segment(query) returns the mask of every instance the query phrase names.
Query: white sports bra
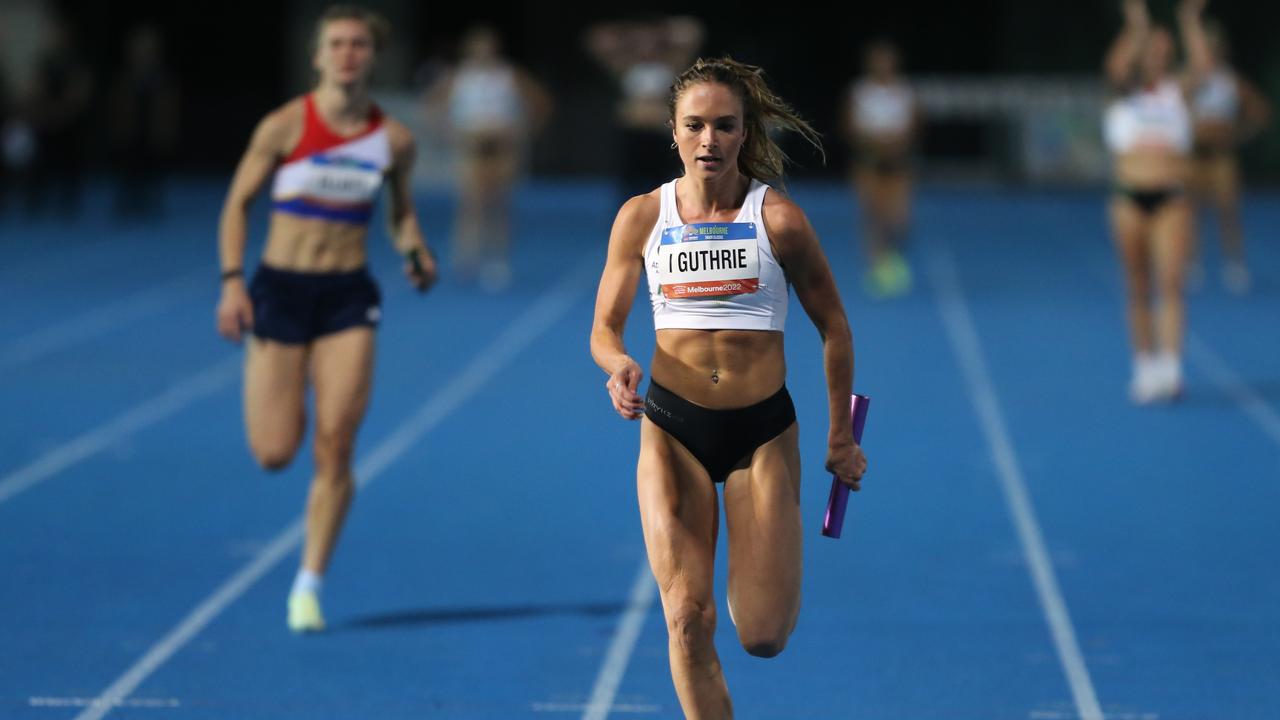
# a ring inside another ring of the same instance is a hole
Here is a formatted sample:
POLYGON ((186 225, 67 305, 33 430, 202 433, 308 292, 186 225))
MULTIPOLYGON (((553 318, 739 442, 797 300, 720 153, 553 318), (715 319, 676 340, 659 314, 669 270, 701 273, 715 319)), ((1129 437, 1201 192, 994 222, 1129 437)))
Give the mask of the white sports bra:
POLYGON ((449 113, 453 125, 466 131, 507 130, 517 127, 522 120, 523 112, 515 72, 508 66, 485 67, 472 65, 459 68, 449 100, 449 113))
POLYGON ((1190 150, 1192 143, 1192 129, 1188 107, 1177 79, 1168 78, 1153 87, 1140 89, 1113 101, 1107 109, 1105 117, 1105 134, 1108 147, 1114 152, 1121 154, 1141 149, 1166 149, 1185 154, 1190 150))
POLYGON ((912 120, 913 100, 911 89, 904 83, 897 82, 885 84, 863 79, 855 85, 852 97, 855 126, 859 131, 874 135, 894 135, 906 132, 909 128, 912 120))
POLYGON ((733 329, 783 331, 786 318, 789 286, 782 267, 774 256, 762 217, 762 204, 770 186, 753 179, 738 215, 731 223, 684 223, 679 216, 675 191, 677 179, 662 185, 660 214, 645 247, 644 259, 656 329, 733 329))
POLYGON ((1230 71, 1218 69, 1210 73, 1195 93, 1193 107, 1195 118, 1200 119, 1227 122, 1232 122, 1236 119, 1239 105, 1239 93, 1235 77, 1230 71))

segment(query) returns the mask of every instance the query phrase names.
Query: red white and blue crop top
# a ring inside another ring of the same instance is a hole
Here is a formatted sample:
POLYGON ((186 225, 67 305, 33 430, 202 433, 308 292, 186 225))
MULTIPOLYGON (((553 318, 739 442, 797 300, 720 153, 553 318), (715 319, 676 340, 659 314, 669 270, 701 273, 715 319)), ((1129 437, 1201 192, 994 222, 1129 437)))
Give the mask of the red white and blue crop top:
POLYGON ((367 224, 372 214, 373 205, 391 162, 391 152, 384 116, 377 106, 371 107, 366 130, 349 138, 339 135, 326 125, 316 108, 312 97, 309 93, 304 99, 305 117, 303 134, 297 146, 276 172, 271 190, 274 211, 305 217, 356 224, 367 224))

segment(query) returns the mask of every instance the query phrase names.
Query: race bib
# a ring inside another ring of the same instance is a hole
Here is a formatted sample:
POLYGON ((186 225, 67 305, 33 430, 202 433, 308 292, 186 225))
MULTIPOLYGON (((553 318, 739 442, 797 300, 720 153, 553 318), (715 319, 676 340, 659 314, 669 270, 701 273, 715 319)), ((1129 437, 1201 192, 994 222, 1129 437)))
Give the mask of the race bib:
POLYGON ((658 252, 658 275, 662 294, 669 299, 725 296, 753 293, 759 288, 759 256, 756 225, 752 223, 694 223, 666 229, 662 235, 658 252))
POLYGON ((308 177, 306 191, 309 196, 332 202, 367 202, 378 192, 383 179, 382 173, 375 163, 339 156, 314 155, 308 161, 311 167, 308 177))

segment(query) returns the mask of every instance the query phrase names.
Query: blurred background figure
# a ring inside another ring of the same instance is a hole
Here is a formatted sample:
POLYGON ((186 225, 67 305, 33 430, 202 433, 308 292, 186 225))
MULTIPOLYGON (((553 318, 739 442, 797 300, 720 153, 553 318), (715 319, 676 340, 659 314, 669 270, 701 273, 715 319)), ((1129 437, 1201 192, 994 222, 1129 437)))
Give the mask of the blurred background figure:
POLYGON ((165 64, 162 35, 154 25, 139 25, 132 30, 124 46, 123 65, 110 89, 109 102, 111 125, 111 155, 116 174, 114 212, 119 219, 153 218, 164 213, 163 174, 176 149, 179 129, 179 89, 173 74, 165 64))
POLYGON ((670 88, 678 73, 690 64, 702 46, 704 30, 700 20, 685 16, 601 23, 587 29, 587 47, 589 52, 617 82, 621 93, 617 108, 617 120, 620 127, 620 190, 623 197, 646 193, 677 175, 680 167, 674 148, 666 152, 654 149, 672 145, 668 101, 670 88))
POLYGON ((1205 0, 1183 0, 1178 7, 1179 32, 1189 57, 1186 71, 1175 73, 1175 47, 1172 32, 1151 22, 1144 0, 1123 0, 1124 28, 1108 53, 1105 64, 1106 77, 1115 96, 1105 116, 1106 139, 1114 155, 1115 188, 1110 204, 1112 227, 1125 274, 1130 337, 1134 356, 1129 395, 1138 405, 1175 399, 1182 393, 1182 348, 1186 314, 1183 293, 1184 270, 1193 231, 1193 217, 1187 192, 1192 134, 1189 100, 1202 87, 1212 65, 1200 15, 1205 0))
MULTIPOLYGON (((21 133, 14 111, 12 95, 4 72, 0 72, 0 217, 2 217, 7 209, 11 173, 13 172, 16 158, 10 150, 11 136, 15 139, 19 139, 14 133, 21 133)), ((5 39, 0 33, 0 43, 5 39)), ((1 33, 4 27, 0 27, 1 33)))
POLYGON ((428 92, 429 113, 443 116, 455 152, 458 200, 452 237, 454 270, 463 281, 477 280, 486 291, 500 291, 510 284, 510 212, 512 188, 524 164, 530 142, 545 125, 552 111, 551 97, 539 82, 504 56, 501 39, 494 28, 478 25, 467 32, 461 40, 461 55, 457 68, 445 73, 428 92))
POLYGON ((893 297, 909 292, 912 282, 911 271, 902 253, 910 223, 911 155, 920 124, 919 114, 911 88, 901 76, 899 51, 891 41, 881 39, 868 45, 864 57, 864 75, 852 84, 844 106, 841 127, 853 151, 852 178, 861 209, 863 241, 870 266, 864 277, 864 285, 869 295, 879 298, 893 297))
MULTIPOLYGON (((1270 105, 1257 88, 1232 68, 1228 40, 1223 26, 1214 20, 1205 23, 1205 33, 1212 58, 1212 67, 1195 95, 1192 106, 1194 125, 1193 182, 1196 200, 1212 209, 1216 215, 1223 254, 1221 278, 1224 285, 1231 293, 1242 294, 1250 289, 1251 277, 1246 264, 1240 212, 1241 181, 1236 147, 1251 139, 1267 127, 1271 119, 1270 105)), ((1200 283, 1203 273, 1201 261, 1193 246, 1193 258, 1188 270, 1189 280, 1193 287, 1200 283)))
MULTIPOLYGON (((94 80, 90 70, 80 55, 74 28, 65 18, 55 18, 50 24, 46 41, 35 65, 27 96, 19 112, 31 131, 30 159, 22 175, 28 215, 38 215, 46 210, 52 193, 58 216, 65 218, 78 215, 81 205, 94 80)), ((12 136, 16 147, 24 144, 20 134, 12 136)), ((19 157, 28 153, 19 150, 19 157)))

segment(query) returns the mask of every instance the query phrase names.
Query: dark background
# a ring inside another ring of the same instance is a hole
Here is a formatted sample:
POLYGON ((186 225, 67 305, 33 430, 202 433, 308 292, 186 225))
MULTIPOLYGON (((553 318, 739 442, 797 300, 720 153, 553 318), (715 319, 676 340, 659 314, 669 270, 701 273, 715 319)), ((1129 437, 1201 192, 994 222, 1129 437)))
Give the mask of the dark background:
MULTIPOLYGON (((1098 77, 1105 50, 1120 27, 1119 3, 1112 1, 1053 3, 1016 0, 943 3, 903 0, 891 3, 643 3, 646 15, 685 14, 702 18, 707 31, 703 55, 727 54, 765 67, 777 91, 795 105, 826 137, 832 159, 825 166, 799 150, 797 175, 835 175, 844 169, 834 125, 845 86, 858 70, 862 45, 872 37, 891 36, 903 50, 907 72, 913 75, 1098 77)), ((51 2, 49 7, 65 16, 76 30, 82 53, 94 68, 105 71, 119 63, 121 37, 138 22, 154 22, 166 33, 166 56, 182 86, 182 142, 175 161, 180 170, 219 174, 233 167, 254 124, 266 111, 306 89, 296 81, 297 49, 281 40, 310 25, 325 3, 229 3, 125 2, 51 2)), ((508 53, 542 80, 557 98, 557 116, 539 146, 534 171, 546 175, 585 175, 609 172, 614 86, 582 49, 583 29, 597 21, 640 16, 619 3, 530 3, 518 4, 375 2, 369 5, 388 15, 395 27, 393 43, 416 66, 430 59, 449 59, 461 31, 480 21, 494 26, 506 36, 508 53)), ((1221 20, 1230 35, 1236 67, 1274 101, 1280 97, 1280 47, 1273 38, 1280 21, 1280 3, 1211 2, 1206 13, 1221 20)), ((1247 147, 1241 159, 1252 178, 1280 183, 1280 141, 1274 128, 1247 147)), ((979 135, 952 128, 925 135, 926 151, 962 153, 979 135)), ((401 70, 396 78, 381 76, 383 88, 412 89, 414 73, 401 70)), ((1171 23, 1174 2, 1149 2, 1155 20, 1171 23)))

